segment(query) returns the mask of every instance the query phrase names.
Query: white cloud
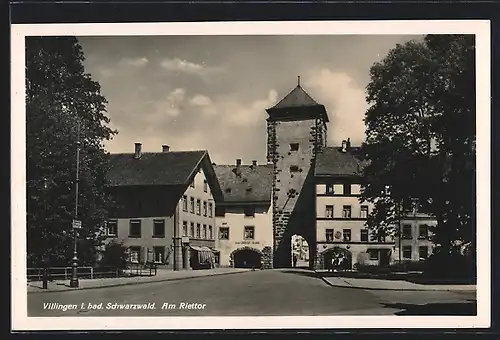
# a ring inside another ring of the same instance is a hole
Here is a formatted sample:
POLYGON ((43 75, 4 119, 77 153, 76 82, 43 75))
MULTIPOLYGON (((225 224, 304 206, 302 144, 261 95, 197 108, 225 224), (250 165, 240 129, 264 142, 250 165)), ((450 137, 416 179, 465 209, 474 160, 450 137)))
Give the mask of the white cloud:
POLYGON ((141 58, 125 58, 121 60, 122 63, 129 66, 139 67, 143 67, 144 66, 148 63, 148 59, 144 57, 139 57, 141 58))
POLYGON ((342 140, 350 138, 353 145, 360 145, 365 138, 365 126, 363 121, 368 105, 365 100, 365 91, 363 87, 355 83, 350 75, 344 72, 337 72, 324 68, 325 69, 311 71, 304 83, 304 87, 316 101, 326 106, 330 121, 328 128, 328 141, 330 145, 340 145, 342 140))
POLYGON ((197 95, 196 95, 191 99, 190 103, 194 106, 206 107, 212 105, 212 102, 210 98, 206 96, 199 94, 197 95))
POLYGON ((178 71, 197 74, 203 72, 205 68, 205 66, 187 61, 186 60, 182 60, 178 58, 173 58, 175 59, 165 59, 161 62, 160 66, 164 68, 171 71, 178 71))

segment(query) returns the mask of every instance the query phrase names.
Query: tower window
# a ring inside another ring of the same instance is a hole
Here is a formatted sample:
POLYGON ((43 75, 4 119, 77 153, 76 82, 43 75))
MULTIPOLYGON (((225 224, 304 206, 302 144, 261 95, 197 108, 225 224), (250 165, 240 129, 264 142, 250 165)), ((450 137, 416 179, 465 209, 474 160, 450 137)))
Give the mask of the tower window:
POLYGON ((297 165, 293 165, 291 166, 290 167, 290 172, 298 172, 299 170, 298 166, 297 165))
POLYGON ((298 151, 299 149, 299 143, 291 143, 290 146, 290 151, 298 151))

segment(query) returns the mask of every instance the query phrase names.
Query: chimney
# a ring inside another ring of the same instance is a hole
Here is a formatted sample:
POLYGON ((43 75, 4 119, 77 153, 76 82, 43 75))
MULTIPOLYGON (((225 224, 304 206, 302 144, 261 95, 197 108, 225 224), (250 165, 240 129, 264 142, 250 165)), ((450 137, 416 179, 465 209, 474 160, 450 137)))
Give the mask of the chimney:
POLYGON ((142 153, 142 144, 140 143, 135 143, 135 152, 134 157, 135 159, 139 159, 141 157, 142 153))
POLYGON ((252 166, 255 167, 257 166, 257 160, 252 160, 252 166))
POLYGON ((170 148, 168 145, 162 145, 162 152, 169 152, 170 148))
POLYGON ((350 138, 348 138, 346 144, 346 149, 349 150, 351 146, 350 138))
POLYGON ((241 165, 241 159, 236 159, 236 167, 240 167, 241 165))
POLYGON ((341 150, 344 154, 347 150, 347 141, 345 140, 344 141, 343 139, 342 144, 341 150))

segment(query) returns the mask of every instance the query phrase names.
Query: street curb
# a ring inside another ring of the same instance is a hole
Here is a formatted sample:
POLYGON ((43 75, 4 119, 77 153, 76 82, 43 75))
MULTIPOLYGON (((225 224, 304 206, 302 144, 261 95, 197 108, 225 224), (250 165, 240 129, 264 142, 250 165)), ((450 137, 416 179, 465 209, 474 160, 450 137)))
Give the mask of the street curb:
POLYGON ((117 284, 112 284, 104 286, 89 287, 81 288, 74 289, 70 288, 58 290, 44 290, 27 292, 27 294, 45 294, 50 293, 71 292, 85 290, 97 289, 101 289, 113 287, 117 287, 135 285, 155 283, 173 281, 187 280, 188 279, 199 278, 215 276, 219 276, 235 274, 247 273, 252 271, 240 271, 238 272, 220 273, 208 275, 192 276, 176 278, 165 279, 152 281, 130 282, 123 283, 117 284))
POLYGON ((413 288, 407 289, 383 288, 362 287, 350 285, 350 286, 337 285, 333 284, 326 279, 322 276, 319 277, 328 285, 332 287, 339 288, 355 289, 366 290, 387 291, 417 291, 421 292, 424 291, 428 291, 426 292, 432 291, 437 292, 435 291, 441 292, 445 291, 450 292, 470 292, 477 291, 477 289, 466 290, 462 290, 458 289, 459 290, 447 289, 411 289, 413 288))

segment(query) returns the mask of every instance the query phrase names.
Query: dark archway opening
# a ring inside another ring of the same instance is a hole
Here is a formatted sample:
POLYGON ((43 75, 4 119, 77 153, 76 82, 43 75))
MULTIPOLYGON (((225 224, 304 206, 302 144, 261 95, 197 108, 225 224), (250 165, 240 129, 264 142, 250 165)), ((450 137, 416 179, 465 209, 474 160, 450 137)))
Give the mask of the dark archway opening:
POLYGON ((261 259, 262 255, 258 251, 250 249, 244 249, 238 250, 233 254, 234 268, 261 268, 261 259))
POLYGON ((352 254, 349 250, 342 248, 338 247, 334 247, 323 252, 323 258, 324 268, 330 270, 348 270, 352 269, 352 254))

